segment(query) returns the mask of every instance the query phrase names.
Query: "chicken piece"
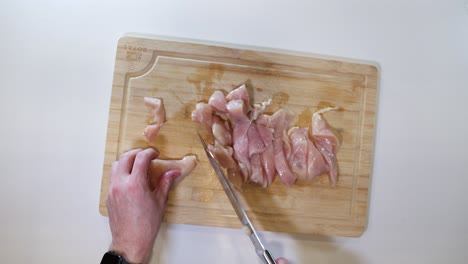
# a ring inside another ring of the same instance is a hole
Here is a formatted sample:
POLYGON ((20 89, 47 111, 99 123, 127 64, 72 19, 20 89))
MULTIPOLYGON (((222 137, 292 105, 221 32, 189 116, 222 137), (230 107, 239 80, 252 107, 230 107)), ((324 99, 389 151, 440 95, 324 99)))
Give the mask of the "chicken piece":
POLYGON ((224 92, 219 91, 215 91, 211 96, 208 102, 209 105, 212 106, 213 109, 220 113, 226 114, 227 112, 226 104, 227 104, 226 98, 223 93, 224 92))
POLYGON ((168 171, 176 169, 180 170, 181 174, 178 178, 174 180, 173 188, 183 180, 197 165, 198 161, 195 155, 188 155, 179 160, 164 160, 158 159, 152 160, 149 167, 148 174, 150 182, 152 188, 156 187, 162 175, 168 171))
POLYGON ((262 153, 266 148, 266 147, 262 138, 257 129, 257 128, 256 124, 252 123, 251 123, 247 133, 248 140, 249 146, 249 157, 253 156, 251 155, 262 153))
POLYGON ((256 183, 262 186, 262 187, 266 187, 267 183, 267 182, 264 176, 263 171, 260 154, 254 154, 250 157, 251 169, 251 174, 249 178, 249 181, 256 183))
POLYGON ((241 86, 233 90, 226 95, 226 99, 228 103, 229 102, 235 100, 240 100, 244 101, 244 104, 246 108, 247 112, 249 112, 251 108, 249 95, 246 87, 243 83, 241 86))
POLYGON ((148 142, 153 142, 156 138, 162 126, 162 124, 149 124, 151 125, 147 125, 144 130, 143 133, 146 138, 148 142))
POLYGON ((265 145, 267 146, 265 150, 261 155, 261 161, 265 178, 266 176, 266 187, 270 185, 273 181, 276 175, 274 155, 273 140, 273 130, 270 126, 270 115, 260 114, 255 122, 257 125, 257 129, 263 140, 265 145))
POLYGON ((218 116, 214 115, 212 118, 212 133, 216 141, 223 146, 231 146, 232 144, 232 133, 227 122, 219 118, 218 116))
POLYGON ((337 136, 321 114, 333 110, 337 110, 338 108, 327 107, 318 111, 313 114, 312 121, 312 135, 315 143, 319 151, 320 151, 329 167, 329 179, 332 186, 336 186, 338 171, 338 167, 336 157, 336 152, 340 146, 340 142, 337 136))
POLYGON ((309 140, 308 148, 307 161, 307 175, 306 180, 311 180, 316 177, 329 172, 329 167, 321 153, 313 142, 309 140))
POLYGON ((270 144, 271 146, 273 143, 273 129, 264 125, 256 123, 254 123, 258 132, 259 135, 262 141, 265 146, 265 150, 270 144))
POLYGON ((228 169, 237 167, 237 164, 233 158, 233 151, 232 147, 220 145, 216 140, 214 145, 208 145, 208 147, 209 151, 213 154, 215 158, 222 167, 228 169))
POLYGON ((292 127, 288 132, 290 138, 291 144, 291 150, 292 148, 291 154, 288 159, 289 164, 292 171, 294 172, 298 179, 306 179, 307 175, 307 165, 308 145, 310 140, 308 140, 308 129, 306 128, 292 127))
POLYGON ((143 134, 148 142, 153 142, 157 136, 161 128, 165 122, 165 110, 164 105, 161 99, 157 98, 149 97, 144 97, 144 104, 151 108, 151 119, 150 124, 145 127, 143 134))
POLYGON ((276 173, 275 168, 275 160, 273 144, 270 144, 266 149, 261 155, 261 160, 262 166, 264 173, 265 178, 266 176, 266 186, 263 187, 268 187, 273 181, 275 177, 276 173))
POLYGON ((196 104, 196 108, 192 113, 192 120, 197 122, 207 127, 211 127, 212 123, 212 117, 213 112, 212 108, 209 104, 203 103, 198 103, 196 104))
POLYGON ((232 125, 233 133, 232 142, 233 140, 234 157, 238 162, 239 167, 245 180, 247 180, 250 174, 251 170, 249 154, 249 143, 247 134, 250 126, 250 121, 246 114, 246 107, 243 100, 234 100, 227 103, 227 108, 232 125))
POLYGON ((165 110, 164 105, 161 99, 157 98, 149 97, 144 97, 144 101, 145 105, 146 105, 152 109, 152 118, 150 124, 160 124, 162 125, 165 121, 165 110))
POLYGON ((271 116, 270 121, 271 126, 274 130, 273 137, 274 138, 273 143, 274 152, 275 168, 283 183, 290 186, 295 182, 297 178, 291 170, 290 168, 285 154, 283 137, 290 125, 290 122, 292 122, 293 116, 288 110, 280 109, 271 116))

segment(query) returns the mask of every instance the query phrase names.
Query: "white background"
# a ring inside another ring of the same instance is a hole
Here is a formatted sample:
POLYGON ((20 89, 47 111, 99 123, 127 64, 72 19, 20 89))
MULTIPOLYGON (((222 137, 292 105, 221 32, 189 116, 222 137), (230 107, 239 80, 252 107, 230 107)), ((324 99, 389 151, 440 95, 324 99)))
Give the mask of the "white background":
MULTIPOLYGON (((376 143, 368 229, 361 238, 352 239, 263 233, 268 245, 276 256, 286 256, 296 263, 465 263, 468 259, 468 43, 468 7, 465 0, 413 1, 402 0, 244 1, 199 0, 195 1, 71 1, 61 0, 25 1, 16 0, 0 2, 0 255, 2 263, 98 263, 111 242, 108 219, 98 214, 99 192, 115 53, 118 38, 124 33, 134 32, 282 49, 371 61, 380 64, 381 74, 379 91, 376 143)), ((246 237, 239 230, 172 225, 163 229, 155 249, 154 263, 258 263, 246 237)))

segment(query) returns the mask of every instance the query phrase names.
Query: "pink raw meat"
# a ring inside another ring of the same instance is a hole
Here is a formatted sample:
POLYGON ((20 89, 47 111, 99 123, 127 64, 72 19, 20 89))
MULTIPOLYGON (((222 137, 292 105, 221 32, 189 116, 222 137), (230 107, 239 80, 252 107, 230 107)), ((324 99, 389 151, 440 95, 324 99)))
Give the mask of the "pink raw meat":
POLYGON ((143 132, 143 133, 146 138, 148 142, 153 142, 157 136, 161 128, 165 122, 165 110, 164 105, 161 99, 157 98, 149 97, 144 97, 144 104, 151 108, 151 120, 149 125, 147 125, 143 132))
POLYGON ((226 106, 227 102, 225 97, 223 93, 220 91, 215 91, 210 98, 208 102, 209 105, 212 106, 213 109, 220 113, 226 114, 227 113, 227 109, 226 106))
POLYGON ((329 167, 329 179, 332 186, 335 186, 337 181, 338 169, 336 156, 336 152, 340 145, 340 141, 326 121, 323 117, 322 113, 333 110, 336 110, 336 108, 325 108, 314 113, 312 119, 312 133, 314 141, 319 151, 320 151, 329 167))
POLYGON ((181 174, 174 182, 174 187, 184 179, 197 165, 198 161, 195 155, 188 155, 179 160, 166 160, 156 159, 151 161, 148 173, 149 177, 153 187, 155 187, 159 181, 160 178, 165 172, 176 169, 180 170, 181 174))
POLYGON ((227 109, 232 123, 233 129, 233 135, 232 139, 233 141, 234 157, 238 162, 239 167, 244 177, 244 180, 247 180, 250 174, 251 170, 250 160, 249 153, 249 143, 247 133, 250 126, 250 121, 246 114, 246 110, 245 108, 244 101, 240 100, 232 100, 227 105, 227 109))
POLYGON ((309 137, 308 134, 308 129, 306 128, 292 127, 288 132, 290 138, 292 150, 291 154, 288 159, 291 170, 295 173, 298 179, 305 179, 307 175, 307 161, 309 137))
POLYGON ((221 119, 217 116, 213 114, 212 121, 212 133, 216 141, 220 144, 224 146, 231 146, 232 144, 232 133, 227 122, 221 119))
POLYGON ((283 109, 280 109, 271 116, 271 126, 274 130, 273 137, 274 137, 273 144, 274 152, 275 168, 283 183, 290 186, 296 181, 296 177, 291 170, 287 161, 283 144, 283 137, 285 133, 286 129, 288 129, 293 117, 291 113, 283 109))
POLYGON ((213 114, 212 108, 209 104, 203 103, 198 103, 196 104, 196 108, 192 113, 192 120, 197 122, 205 126, 210 127, 211 127, 212 123, 212 112, 213 114))

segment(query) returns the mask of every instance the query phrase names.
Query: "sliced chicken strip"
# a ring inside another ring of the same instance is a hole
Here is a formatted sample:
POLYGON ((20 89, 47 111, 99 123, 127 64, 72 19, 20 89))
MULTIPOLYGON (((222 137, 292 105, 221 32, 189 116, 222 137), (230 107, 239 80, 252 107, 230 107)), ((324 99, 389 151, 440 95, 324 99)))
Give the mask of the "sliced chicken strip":
POLYGON ((309 140, 308 148, 307 163, 307 175, 306 180, 311 180, 316 177, 329 172, 329 167, 321 153, 313 142, 309 140))
POLYGON ((320 110, 314 113, 312 119, 312 133, 314 141, 319 151, 320 151, 329 167, 329 179, 332 186, 336 186, 338 171, 338 166, 336 158, 336 152, 340 146, 340 142, 337 136, 321 114, 333 110, 337 110, 338 108, 329 107, 320 110))
POLYGON ((250 126, 250 121, 246 114, 246 107, 243 100, 232 100, 227 105, 227 109, 232 122, 233 130, 233 137, 232 137, 234 153, 234 157, 238 162, 239 167, 244 177, 244 180, 247 180, 250 174, 251 170, 249 154, 249 143, 247 134, 250 126))
POLYGON ((214 115, 212 118, 212 133, 216 141, 220 144, 224 146, 231 146, 232 144, 232 133, 227 122, 218 117, 218 116, 214 115))
POLYGON ((260 114, 255 122, 256 122, 258 131, 267 147, 261 155, 261 161, 265 177, 266 177, 267 186, 269 186, 273 181, 276 175, 275 164, 274 152, 273 143, 273 130, 270 126, 270 120, 271 116, 263 114, 260 114))
POLYGON ((267 185, 265 186, 269 186, 273 181, 276 175, 275 164, 275 158, 273 144, 272 144, 267 147, 267 148, 261 155, 261 161, 264 173, 264 175, 266 178, 267 185))
POLYGON ((297 178, 291 170, 285 154, 283 139, 286 130, 288 129, 293 118, 292 114, 286 110, 280 109, 271 116, 271 126, 274 130, 273 136, 274 138, 273 144, 274 152, 275 168, 277 172, 280 177, 282 182, 289 186, 291 186, 295 182, 297 178))
POLYGON ((308 130, 307 128, 292 127, 288 132, 290 138, 292 151, 288 159, 289 164, 291 169, 296 175, 300 179, 306 179, 307 173, 307 160, 309 139, 308 130))
POLYGON ((267 183, 266 177, 264 176, 263 171, 260 154, 255 154, 250 157, 250 161, 252 170, 249 180, 250 181, 258 184, 262 186, 262 187, 266 187, 267 183))
POLYGON ((250 157, 255 154, 262 153, 266 148, 266 147, 262 138, 257 129, 257 125, 255 123, 251 123, 247 134, 249 145, 249 157, 250 157))

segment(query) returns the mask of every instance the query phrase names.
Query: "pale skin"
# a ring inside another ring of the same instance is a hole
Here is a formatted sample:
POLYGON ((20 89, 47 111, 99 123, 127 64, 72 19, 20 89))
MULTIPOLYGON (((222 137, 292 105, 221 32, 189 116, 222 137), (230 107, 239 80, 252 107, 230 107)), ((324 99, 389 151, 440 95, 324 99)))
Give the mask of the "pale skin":
MULTIPOLYGON (((180 170, 172 170, 164 173, 154 190, 150 189, 147 175, 150 162, 158 157, 158 153, 153 149, 149 148, 144 150, 140 149, 131 150, 125 153, 116 161, 112 165, 110 176, 109 190, 106 204, 108 210, 110 227, 112 235, 112 239, 111 250, 120 254, 130 263, 148 263, 156 237, 161 225, 168 197, 168 194, 176 178, 180 176, 180 170)), ((289 264, 285 259, 281 258, 276 260, 278 264, 289 264)))

